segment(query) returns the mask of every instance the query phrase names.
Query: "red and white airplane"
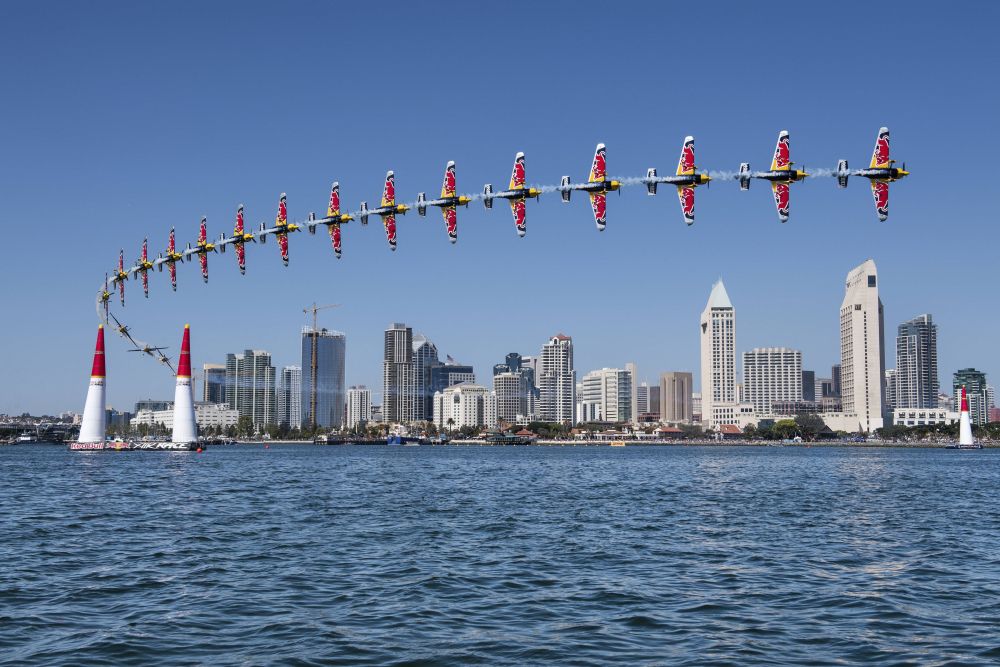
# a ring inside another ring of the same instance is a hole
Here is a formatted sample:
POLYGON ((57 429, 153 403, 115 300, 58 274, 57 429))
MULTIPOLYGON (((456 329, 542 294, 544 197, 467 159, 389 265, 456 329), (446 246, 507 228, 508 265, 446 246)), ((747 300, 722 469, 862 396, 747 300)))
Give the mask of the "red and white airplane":
POLYGON ((299 231, 299 226, 293 223, 289 223, 287 218, 286 193, 281 193, 274 227, 269 229, 262 222, 258 235, 260 242, 264 244, 268 235, 276 235, 281 253, 281 257, 284 265, 287 266, 289 261, 288 252, 288 234, 292 232, 299 231))
POLYGON ((519 151, 515 157, 511 178, 508 189, 494 194, 491 184, 485 184, 483 194, 484 208, 491 209, 494 198, 507 199, 510 205, 516 229, 519 236, 524 237, 526 233, 526 199, 534 197, 537 201, 542 191, 526 186, 525 154, 519 151))
POLYGON ((605 144, 599 143, 596 148, 587 184, 571 185, 569 176, 563 176, 559 188, 563 202, 569 202, 573 190, 582 190, 589 194, 591 204, 597 229, 602 232, 606 227, 606 196, 609 191, 620 190, 621 182, 607 179, 606 158, 606 149, 605 144))
POLYGON ((710 183, 711 179, 707 174, 697 172, 695 161, 694 136, 686 136, 683 142, 678 165, 674 176, 658 177, 656 168, 648 168, 646 177, 643 181, 647 187, 647 195, 656 196, 658 183, 668 183, 676 186, 681 209, 685 222, 689 225, 693 224, 695 215, 695 188, 701 185, 710 183))
POLYGON ((124 283, 128 278, 128 273, 124 267, 124 252, 121 248, 117 268, 112 277, 110 283, 113 286, 117 285, 120 297, 120 303, 124 308, 125 302, 125 287, 124 283))
POLYGON ((362 225, 366 225, 369 214, 376 214, 381 216, 391 251, 395 251, 397 246, 396 235, 396 214, 404 215, 409 208, 406 204, 395 204, 394 171, 387 172, 380 208, 368 210, 367 202, 361 202, 359 217, 362 225))
POLYGON ((153 263, 157 268, 158 271, 162 272, 164 264, 168 265, 172 288, 176 292, 176 263, 185 261, 183 254, 176 251, 175 234, 174 228, 171 228, 169 235, 167 248, 164 254, 160 253, 158 257, 153 263))
POLYGON ((221 234, 216 246, 220 252, 225 253, 226 245, 234 245, 236 250, 236 254, 238 265, 241 275, 245 273, 245 244, 248 242, 257 242, 253 234, 245 231, 244 222, 244 205, 240 204, 237 210, 234 231, 232 237, 226 238, 225 234, 221 234))
POLYGON ((427 206, 435 206, 441 208, 449 240, 454 244, 457 240, 457 206, 467 206, 471 201, 470 197, 457 194, 456 166, 454 161, 449 161, 446 166, 440 198, 428 201, 424 192, 418 193, 417 208, 419 216, 426 216, 427 206))
POLYGON ((140 256, 136 263, 130 270, 133 277, 137 277, 141 272, 142 276, 142 283, 145 297, 148 298, 148 271, 152 269, 154 264, 148 260, 148 239, 144 239, 140 256))
POLYGON ((770 170, 765 172, 751 172, 749 163, 741 163, 738 177, 741 190, 749 190, 751 178, 770 180, 779 220, 783 223, 789 219, 790 184, 803 180, 810 175, 804 171, 793 168, 794 163, 790 161, 790 150, 789 133, 783 129, 779 134, 770 170))
POLYGON ((886 221, 888 213, 889 184, 909 175, 904 162, 902 168, 895 168, 895 160, 890 160, 890 150, 889 131, 888 127, 881 127, 879 131, 869 168, 850 171, 847 160, 839 160, 837 172, 838 184, 841 188, 846 188, 848 183, 848 176, 853 175, 864 177, 870 180, 874 202, 879 221, 886 221))
POLYGON ((335 256, 340 259, 342 248, 341 225, 353 220, 353 216, 340 212, 341 202, 340 204, 339 182, 334 181, 332 185, 326 218, 317 219, 315 213, 310 213, 306 225, 310 234, 315 234, 318 225, 327 225, 335 256))
POLYGON ((201 270, 204 282, 208 283, 208 257, 207 253, 216 251, 215 244, 208 242, 207 231, 207 218, 203 216, 200 222, 200 227, 198 240, 194 248, 189 244, 183 255, 187 257, 198 255, 200 260, 201 270))

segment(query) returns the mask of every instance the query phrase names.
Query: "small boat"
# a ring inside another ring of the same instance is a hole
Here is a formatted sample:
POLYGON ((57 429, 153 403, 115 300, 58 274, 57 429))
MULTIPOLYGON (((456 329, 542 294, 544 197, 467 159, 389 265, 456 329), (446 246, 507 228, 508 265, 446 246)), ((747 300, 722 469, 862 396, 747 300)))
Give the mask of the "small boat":
POLYGON ((623 447, 627 444, 624 441, 620 440, 615 440, 617 441, 612 441, 609 443, 611 447, 623 447))
POLYGON ((18 436, 16 440, 16 444, 28 444, 32 443, 37 442, 36 438, 31 432, 25 431, 18 436))

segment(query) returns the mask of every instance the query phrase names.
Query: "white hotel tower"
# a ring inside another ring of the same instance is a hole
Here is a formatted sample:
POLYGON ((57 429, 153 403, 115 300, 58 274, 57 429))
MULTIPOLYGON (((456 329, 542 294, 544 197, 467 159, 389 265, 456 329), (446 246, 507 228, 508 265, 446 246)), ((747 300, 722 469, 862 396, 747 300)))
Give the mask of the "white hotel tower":
POLYGON ((716 421, 713 411, 713 406, 724 405, 734 405, 737 401, 736 388, 735 311, 721 278, 713 287, 708 301, 700 319, 702 421, 708 426, 714 428, 716 421))
POLYGON ((884 387, 885 371, 883 313, 883 306, 879 296, 876 264, 870 259, 849 273, 846 280, 846 289, 840 312, 841 342, 841 379, 843 412, 864 431, 871 432, 883 426, 884 387))

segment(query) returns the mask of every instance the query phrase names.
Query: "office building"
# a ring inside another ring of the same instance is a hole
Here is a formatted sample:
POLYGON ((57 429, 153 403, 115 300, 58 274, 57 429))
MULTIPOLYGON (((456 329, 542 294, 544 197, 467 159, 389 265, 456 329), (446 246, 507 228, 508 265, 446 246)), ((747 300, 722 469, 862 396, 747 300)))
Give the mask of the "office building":
POLYGON ((896 351, 895 402, 892 407, 905 408, 937 408, 937 395, 939 390, 937 348, 937 325, 933 323, 931 314, 923 314, 899 325, 896 340, 896 351))
POLYGON ((451 357, 447 357, 446 362, 432 365, 429 370, 430 386, 431 395, 443 390, 447 387, 462 383, 475 383, 475 374, 472 366, 457 363, 451 357))
POLYGON ((490 405, 492 398, 488 389, 482 386, 469 383, 450 386, 434 395, 433 421, 440 430, 455 430, 468 427, 491 427, 490 418, 495 412, 490 405))
POLYGON ((743 353, 743 372, 746 395, 745 400, 753 405, 755 412, 758 416, 774 414, 774 402, 797 403, 803 401, 802 372, 802 355, 800 351, 786 348, 757 348, 743 353))
POLYGON ((562 334, 556 334, 543 346, 539 366, 538 384, 540 393, 538 410, 541 421, 561 423, 569 426, 574 420, 576 377, 573 362, 573 353, 572 338, 562 334))
POLYGON ((383 386, 382 418, 386 422, 407 424, 416 420, 416 410, 415 406, 417 395, 416 367, 413 358, 413 336, 411 328, 402 323, 393 323, 384 333, 383 386))
MULTIPOLYGON (((874 261, 869 259, 848 274, 845 284, 845 294, 840 311, 841 349, 840 392, 844 415, 852 415, 851 423, 857 422, 861 431, 871 433, 883 426, 885 364, 883 322, 883 306, 879 296, 877 269, 874 261)), ((833 375, 836 383, 837 373, 833 375)))
POLYGON ((439 364, 438 351, 435 344, 422 334, 418 333, 412 337, 414 373, 415 384, 414 388, 415 396, 413 420, 431 420, 433 416, 434 393, 431 389, 431 371, 433 367, 439 364))
POLYGON ((662 423, 691 423, 694 417, 693 390, 693 374, 689 372, 661 372, 659 389, 660 405, 658 410, 662 423))
POLYGON ((347 407, 346 428, 353 429, 359 426, 363 426, 372 421, 371 391, 363 385, 349 387, 347 394, 347 407))
POLYGON ((277 408, 277 421, 279 425, 289 428, 299 428, 302 423, 301 401, 302 397, 302 369, 297 366, 284 366, 279 376, 278 387, 276 392, 277 408))
POLYGON ((802 396, 804 401, 817 401, 817 383, 814 371, 804 370, 802 372, 802 396))
POLYGON ((277 424, 275 385, 276 376, 275 369, 271 362, 271 356, 267 351, 246 349, 242 354, 227 353, 226 361, 225 398, 229 408, 237 411, 240 418, 249 417, 257 431, 265 426, 277 424))
POLYGON ((632 375, 630 370, 604 368, 586 373, 580 383, 577 398, 577 422, 600 421, 623 423, 632 421, 632 375))
POLYGON ((203 367, 203 401, 211 403, 225 403, 225 384, 226 368, 224 364, 205 363, 203 367))
POLYGON ((714 285, 700 319, 701 379, 702 421, 710 428, 716 428, 715 406, 720 405, 737 405, 736 385, 735 311, 721 278, 714 285))
POLYGON ((953 405, 961 407, 961 387, 965 385, 969 406, 970 421, 972 425, 983 425, 987 423, 989 418, 989 399, 987 388, 986 374, 973 368, 964 368, 954 373, 953 380, 953 405))
POLYGON ((338 429, 344 424, 346 357, 346 335, 341 332, 321 328, 317 331, 307 326, 301 330, 301 412, 303 427, 311 428, 314 423, 317 428, 338 429))
POLYGON ((897 381, 898 375, 896 369, 887 369, 884 374, 885 394, 885 409, 887 413, 891 413, 897 406, 897 381))

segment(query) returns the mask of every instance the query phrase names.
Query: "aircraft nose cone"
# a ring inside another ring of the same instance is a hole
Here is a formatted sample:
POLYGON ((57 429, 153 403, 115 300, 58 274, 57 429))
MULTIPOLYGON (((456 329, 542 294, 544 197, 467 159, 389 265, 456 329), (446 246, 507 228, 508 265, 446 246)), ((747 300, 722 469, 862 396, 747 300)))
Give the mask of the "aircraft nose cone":
POLYGON ((518 236, 523 238, 525 236, 526 232, 525 230, 518 230, 518 236))

